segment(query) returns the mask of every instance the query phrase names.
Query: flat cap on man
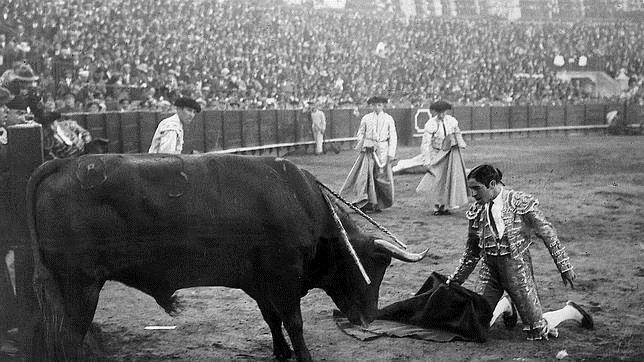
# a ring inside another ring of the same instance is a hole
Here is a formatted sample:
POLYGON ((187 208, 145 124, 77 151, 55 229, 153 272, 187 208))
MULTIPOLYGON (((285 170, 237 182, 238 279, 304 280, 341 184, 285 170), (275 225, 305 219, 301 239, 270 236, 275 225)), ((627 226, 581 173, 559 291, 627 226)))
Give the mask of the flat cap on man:
POLYGON ((35 75, 35 74, 31 66, 25 63, 22 63, 15 72, 13 76, 12 75, 12 80, 26 81, 29 82, 35 81, 39 79, 39 77, 35 75))
POLYGON ((376 104, 384 104, 388 103, 388 98, 380 96, 373 96, 367 100, 367 104, 369 105, 376 104))
POLYGON ((61 113, 57 111, 45 111, 40 119, 36 119, 37 122, 42 124, 42 125, 46 126, 52 123, 57 120, 61 119, 61 113))
POLYGON ((445 101, 440 100, 435 102, 430 105, 430 110, 433 110, 439 112, 443 112, 447 110, 452 109, 452 105, 449 103, 445 101))
POLYGON ((192 108, 198 114, 201 110, 201 105, 195 100, 191 98, 187 97, 179 97, 174 103, 175 106, 179 108, 192 108))

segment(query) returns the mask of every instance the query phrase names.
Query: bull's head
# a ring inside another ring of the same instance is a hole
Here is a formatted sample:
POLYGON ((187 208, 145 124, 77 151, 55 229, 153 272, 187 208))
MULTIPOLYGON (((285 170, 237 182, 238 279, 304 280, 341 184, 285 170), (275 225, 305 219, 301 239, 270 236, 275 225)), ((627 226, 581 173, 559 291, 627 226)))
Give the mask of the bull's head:
MULTIPOLYGON (((354 261, 346 250, 337 251, 334 253, 337 259, 335 274, 324 289, 338 307, 352 323, 367 326, 375 317, 378 305, 379 289, 386 269, 390 264, 392 258, 407 262, 417 262, 423 259, 427 253, 427 249, 420 253, 412 253, 398 247, 387 241, 363 234, 345 213, 339 212, 341 221, 360 260, 371 281, 370 285, 367 285, 354 261)), ((335 248, 345 248, 338 244, 335 248)))

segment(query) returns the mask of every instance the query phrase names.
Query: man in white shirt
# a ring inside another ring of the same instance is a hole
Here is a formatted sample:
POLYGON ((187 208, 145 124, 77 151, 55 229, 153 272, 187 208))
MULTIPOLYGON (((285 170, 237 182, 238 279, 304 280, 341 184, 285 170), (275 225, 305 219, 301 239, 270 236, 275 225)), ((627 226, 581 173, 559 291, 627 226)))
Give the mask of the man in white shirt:
POLYGON ((177 99, 174 104, 176 108, 176 114, 161 121, 158 126, 153 137, 148 153, 156 153, 179 154, 183 151, 184 138, 184 126, 190 125, 196 113, 201 112, 201 106, 192 98, 183 97, 177 99))
POLYGON ((373 112, 366 114, 362 119, 357 134, 357 144, 355 148, 360 153, 341 189, 340 194, 365 212, 378 212, 393 205, 394 198, 394 191, 393 176, 391 165, 396 153, 397 143, 397 134, 394 120, 390 115, 384 112, 384 105, 389 101, 385 97, 371 97, 367 103, 373 107, 373 112))

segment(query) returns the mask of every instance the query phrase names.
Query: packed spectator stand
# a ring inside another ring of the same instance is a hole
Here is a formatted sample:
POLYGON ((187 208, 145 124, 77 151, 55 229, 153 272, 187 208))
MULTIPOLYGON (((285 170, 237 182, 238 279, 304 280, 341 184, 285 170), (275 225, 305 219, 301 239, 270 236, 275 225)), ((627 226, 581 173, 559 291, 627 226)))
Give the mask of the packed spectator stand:
POLYGON ((628 20, 619 16, 626 6, 637 7, 626 0, 587 0, 582 21, 563 17, 573 1, 555 0, 517 2, 526 16, 514 21, 483 13, 480 1, 441 1, 451 7, 439 17, 432 13, 426 1, 416 0, 417 16, 405 16, 400 0, 381 0, 367 11, 356 1, 347 1, 345 9, 323 9, 310 2, 243 0, 238 1, 126 0, 81 0, 59 1, 5 0, 0 5, 4 19, 0 26, 1 70, 5 71, 26 59, 39 75, 45 103, 59 110, 67 100, 73 111, 156 109, 170 106, 172 100, 181 95, 195 97, 208 109, 245 109, 300 108, 314 101, 330 107, 360 106, 373 93, 388 96, 394 106, 406 107, 426 104, 439 97, 462 105, 591 103, 605 101, 583 84, 557 79, 558 66, 552 63, 558 55, 565 63, 578 64, 581 57, 589 70, 604 71, 613 78, 626 77, 630 88, 615 100, 644 101, 640 85, 644 76, 644 21, 628 20), (599 18, 603 14, 616 14, 613 19, 599 18))

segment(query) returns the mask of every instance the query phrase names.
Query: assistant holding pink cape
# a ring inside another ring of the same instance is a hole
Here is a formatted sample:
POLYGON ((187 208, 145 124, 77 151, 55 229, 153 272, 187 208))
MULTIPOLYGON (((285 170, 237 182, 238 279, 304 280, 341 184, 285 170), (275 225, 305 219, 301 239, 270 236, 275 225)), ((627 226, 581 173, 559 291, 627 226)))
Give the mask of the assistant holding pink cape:
POLYGON ((465 168, 460 149, 466 146, 455 118, 445 113, 453 107, 448 103, 441 100, 432 104, 430 108, 434 116, 426 122, 421 147, 421 152, 423 156, 424 166, 427 171, 416 189, 416 193, 421 193, 429 204, 434 206, 434 215, 443 215, 450 214, 450 210, 457 209, 468 205, 468 193, 465 168))

